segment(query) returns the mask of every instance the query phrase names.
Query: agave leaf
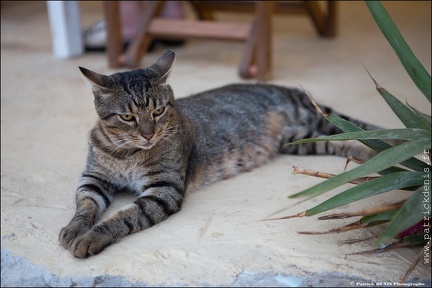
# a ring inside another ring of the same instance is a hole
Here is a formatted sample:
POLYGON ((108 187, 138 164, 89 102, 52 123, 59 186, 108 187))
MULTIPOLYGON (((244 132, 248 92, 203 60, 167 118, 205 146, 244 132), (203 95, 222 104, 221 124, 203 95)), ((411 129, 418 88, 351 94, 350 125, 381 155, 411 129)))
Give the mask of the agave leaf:
POLYGON ((423 185, 412 194, 402 207, 394 217, 386 229, 380 237, 377 242, 379 244, 386 242, 399 233, 409 228, 414 225, 420 221, 424 219, 424 214, 419 211, 419 205, 424 199, 423 191, 425 191, 423 185))
MULTIPOLYGON (((299 140, 285 145, 290 145, 306 143, 323 141, 350 140, 359 140, 359 141, 367 139, 397 139, 411 141, 421 138, 431 139, 431 134, 430 130, 417 129, 413 128, 404 128, 402 129, 381 129, 365 131, 353 132, 342 133, 336 135, 324 136, 317 138, 311 138, 299 140)), ((426 164, 416 158, 412 158, 400 164, 417 171, 422 170, 426 167, 426 164)), ((401 169, 393 166, 390 170, 386 171, 379 171, 379 174, 387 174, 391 172, 396 172, 401 169)), ((393 147, 386 143, 382 142, 390 147, 393 147)))
POLYGON ((420 138, 431 138, 431 132, 429 129, 427 130, 412 128, 404 128, 402 129, 379 129, 366 131, 352 132, 343 133, 334 135, 324 136, 317 138, 312 138, 304 139, 293 142, 286 144, 287 145, 299 144, 306 143, 322 141, 352 140, 379 139, 397 139, 401 140, 412 141, 416 140, 420 138))
POLYGON ((406 236, 402 238, 402 241, 410 245, 411 246, 419 245, 428 242, 428 241, 424 239, 424 237, 423 233, 419 233, 421 234, 415 234, 406 236))
POLYGON ((327 200, 312 208, 307 210, 307 216, 310 216, 330 210, 359 200, 373 196, 390 191, 401 189, 408 187, 417 186, 423 184, 423 179, 420 172, 398 172, 386 175, 385 175, 349 189, 327 200))
POLYGON ((386 211, 384 212, 371 215, 368 215, 361 218, 360 221, 362 223, 368 223, 376 221, 388 221, 392 220, 392 219, 397 212, 399 210, 389 210, 391 211, 386 211))
MULTIPOLYGON (((350 122, 335 115, 328 115, 327 119, 343 131, 346 132, 364 131, 364 130, 350 122)), ((392 146, 385 142, 380 140, 358 140, 370 148, 378 152, 383 151, 392 147, 392 146)), ((423 169, 427 167, 427 164, 415 158, 412 158, 397 164, 400 164, 410 169, 417 171, 423 171, 423 169)), ((388 174, 381 170, 380 174, 388 174)))
POLYGON ((407 72, 413 81, 426 98, 431 102, 431 78, 427 71, 414 54, 406 42, 391 18, 385 9, 379 1, 365 1, 365 2, 377 24, 393 49, 407 72))
MULTIPOLYGON (((337 116, 324 113, 316 103, 312 97, 307 91, 303 89, 306 95, 309 99, 319 114, 320 114, 333 124, 340 129, 345 132, 349 132, 364 131, 363 129, 348 121, 337 116)), ((380 140, 370 140, 358 140, 372 149, 378 152, 382 151, 393 146, 380 140)), ((401 163, 410 169, 417 170, 421 170, 425 167, 425 163, 415 158, 411 158, 401 163)), ((397 167, 391 167, 377 173, 383 175, 395 172, 404 171, 404 169, 397 167)))
POLYGON ((413 111, 385 89, 379 85, 371 75, 367 69, 366 70, 369 74, 369 75, 374 82, 376 86, 376 88, 379 93, 384 99, 396 115, 407 128, 418 128, 428 130, 429 126, 425 124, 422 118, 418 116, 413 111))
POLYGON ((396 238, 403 238, 410 235, 422 233, 424 232, 425 224, 428 225, 428 223, 424 220, 421 221, 407 229, 403 231, 396 236, 396 238))
MULTIPOLYGON (((330 114, 325 118, 332 123, 344 132, 350 132, 365 131, 365 130, 346 120, 338 116, 330 114)), ((385 150, 392 147, 391 145, 380 140, 358 140, 361 142, 372 149, 378 152, 385 150)))
POLYGON ((418 110, 414 107, 410 105, 407 102, 407 106, 408 106, 424 121, 431 129, 432 124, 431 123, 431 115, 426 114, 418 110))
POLYGON ((326 192, 350 181, 359 178, 381 171, 410 158, 413 156, 418 154, 424 150, 430 148, 430 140, 421 139, 411 142, 407 142, 383 151, 373 157, 366 163, 346 172, 340 174, 334 177, 305 190, 288 197, 291 198, 295 198, 301 196, 306 196, 310 198, 314 197, 326 192))
MULTIPOLYGON (((350 122, 335 115, 330 114, 330 116, 322 111, 308 92, 303 89, 306 95, 310 100, 312 104, 319 113, 329 121, 344 132, 349 132, 364 131, 363 129, 350 122)), ((358 140, 367 146, 375 151, 379 152, 393 147, 384 141, 372 139, 373 140, 358 140)), ((425 163, 415 158, 412 158, 400 163, 408 168, 412 169, 416 171, 422 171, 426 167, 425 163)), ((381 174, 387 174, 392 172, 395 170, 391 167, 390 169, 378 172, 381 174)))

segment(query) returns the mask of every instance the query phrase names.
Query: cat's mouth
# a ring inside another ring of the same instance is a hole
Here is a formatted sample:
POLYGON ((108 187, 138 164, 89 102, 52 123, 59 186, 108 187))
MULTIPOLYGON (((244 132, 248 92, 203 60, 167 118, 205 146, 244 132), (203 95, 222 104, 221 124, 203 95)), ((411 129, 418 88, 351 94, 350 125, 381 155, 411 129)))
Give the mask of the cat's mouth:
POLYGON ((155 136, 148 140, 143 137, 137 141, 137 146, 138 148, 146 150, 151 148, 162 139, 164 139, 160 137, 161 136, 156 134, 155 136))
POLYGON ((133 139, 136 140, 132 142, 134 142, 134 146, 139 149, 147 150, 151 148, 159 142, 161 138, 157 135, 149 140, 143 138, 145 137, 135 137, 139 139, 133 139))
POLYGON ((149 149, 154 146, 154 143, 150 142, 148 142, 143 144, 141 143, 138 145, 137 146, 138 148, 145 149, 143 150, 149 149))
POLYGON ((141 149, 146 150, 151 148, 155 145, 157 141, 156 141, 153 139, 149 140, 151 141, 140 141, 136 146, 141 149))

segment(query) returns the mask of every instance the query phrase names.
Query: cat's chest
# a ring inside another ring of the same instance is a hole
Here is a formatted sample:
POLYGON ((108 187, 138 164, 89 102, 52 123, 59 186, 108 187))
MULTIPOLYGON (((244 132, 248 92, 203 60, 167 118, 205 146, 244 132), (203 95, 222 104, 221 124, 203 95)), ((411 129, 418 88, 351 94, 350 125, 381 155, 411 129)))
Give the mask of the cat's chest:
POLYGON ((123 189, 133 192, 139 195, 143 192, 143 188, 150 183, 154 168, 150 167, 149 162, 150 164, 152 160, 141 157, 134 157, 136 158, 124 159, 106 159, 100 163, 103 167, 107 174, 110 180, 118 187, 122 190, 123 189))
POLYGON ((148 182, 148 178, 146 177, 147 171, 148 170, 144 167, 140 166, 135 163, 127 163, 127 165, 123 165, 123 170, 121 170, 122 178, 123 181, 121 183, 117 183, 121 186, 135 193, 139 194, 143 191, 142 187, 148 182))

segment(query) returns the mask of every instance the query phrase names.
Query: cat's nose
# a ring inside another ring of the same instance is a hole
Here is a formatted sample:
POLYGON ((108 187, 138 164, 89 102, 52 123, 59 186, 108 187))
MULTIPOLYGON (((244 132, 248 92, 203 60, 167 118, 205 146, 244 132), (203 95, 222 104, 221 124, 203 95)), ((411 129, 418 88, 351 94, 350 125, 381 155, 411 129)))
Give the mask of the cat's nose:
POLYGON ((139 132, 143 138, 144 137, 148 142, 154 136, 155 132, 154 125, 150 124, 152 123, 146 123, 146 122, 142 124, 144 125, 139 126, 139 132))
POLYGON ((143 137, 147 140, 149 141, 154 135, 155 134, 144 134, 143 137))

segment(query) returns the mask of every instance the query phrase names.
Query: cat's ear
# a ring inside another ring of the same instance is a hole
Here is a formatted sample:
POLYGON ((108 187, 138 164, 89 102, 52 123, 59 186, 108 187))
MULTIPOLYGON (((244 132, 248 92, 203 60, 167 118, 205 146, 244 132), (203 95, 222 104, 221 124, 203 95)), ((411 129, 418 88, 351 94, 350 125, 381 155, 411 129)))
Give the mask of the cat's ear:
POLYGON ((96 86, 105 88, 109 88, 109 77, 89 70, 85 68, 79 66, 79 68, 83 75, 90 81, 92 85, 96 85, 96 86))
POLYGON ((169 75, 170 70, 175 60, 175 53, 171 50, 167 50, 154 64, 147 68, 150 72, 152 76, 152 78, 158 82, 165 82, 169 75))

